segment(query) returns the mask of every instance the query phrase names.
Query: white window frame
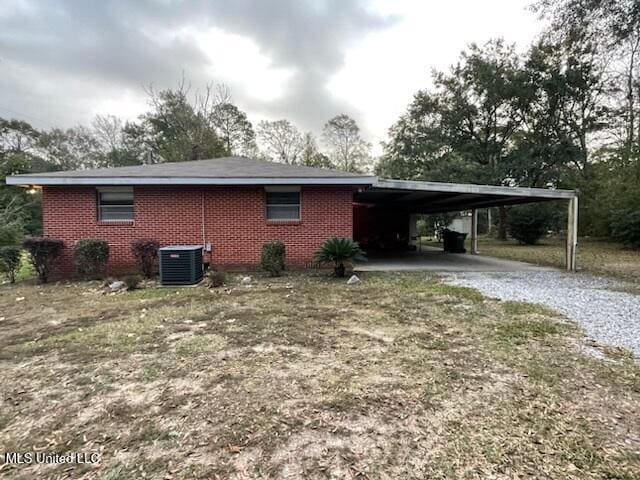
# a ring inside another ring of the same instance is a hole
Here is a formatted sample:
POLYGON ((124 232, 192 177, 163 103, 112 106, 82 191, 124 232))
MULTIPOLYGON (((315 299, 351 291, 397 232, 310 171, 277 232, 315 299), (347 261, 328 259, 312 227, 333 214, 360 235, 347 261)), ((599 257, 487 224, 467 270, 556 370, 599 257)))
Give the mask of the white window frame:
POLYGON ((97 189, 96 207, 97 209, 97 218, 99 222, 111 223, 126 222, 133 222, 135 218, 135 196, 133 187, 101 187, 97 189), (131 195, 132 199, 131 204, 125 204, 119 205, 115 204, 111 205, 102 205, 101 198, 102 193, 126 193, 131 195), (131 207, 131 218, 123 219, 103 219, 103 207, 131 207))
POLYGON ((301 188, 298 186, 293 187, 289 186, 270 186, 265 188, 265 217, 268 222, 298 222, 302 220, 302 197, 301 188), (298 209, 298 214, 297 218, 291 218, 277 219, 269 218, 269 207, 291 207, 297 205, 298 209), (298 193, 298 204, 277 204, 269 203, 269 193, 298 193))

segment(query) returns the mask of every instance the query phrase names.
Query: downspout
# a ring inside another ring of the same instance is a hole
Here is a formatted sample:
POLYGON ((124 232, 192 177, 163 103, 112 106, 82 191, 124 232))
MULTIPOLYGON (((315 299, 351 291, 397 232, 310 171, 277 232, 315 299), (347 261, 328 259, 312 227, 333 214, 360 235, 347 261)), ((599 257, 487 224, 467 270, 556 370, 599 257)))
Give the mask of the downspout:
POLYGON ((203 250, 206 246, 205 222, 205 194, 204 190, 202 190, 201 195, 201 217, 202 239, 202 244, 203 250))
POLYGON ((205 225, 205 191, 204 188, 201 192, 201 223, 202 233, 202 247, 204 255, 209 254, 208 263, 211 264, 212 260, 211 255, 211 251, 207 252, 206 236, 205 225))

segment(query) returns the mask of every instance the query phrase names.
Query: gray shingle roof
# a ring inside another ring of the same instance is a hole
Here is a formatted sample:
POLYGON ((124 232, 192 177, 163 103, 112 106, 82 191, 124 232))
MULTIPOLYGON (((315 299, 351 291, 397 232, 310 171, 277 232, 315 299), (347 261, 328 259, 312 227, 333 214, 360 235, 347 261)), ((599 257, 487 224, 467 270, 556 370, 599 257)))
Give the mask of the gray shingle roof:
POLYGON ((7 183, 14 184, 88 184, 94 180, 97 184, 104 184, 108 181, 125 184, 141 183, 147 179, 151 183, 168 184, 172 182, 187 184, 242 184, 244 180, 252 184, 259 183, 263 180, 267 183, 287 183, 291 181, 317 182, 327 184, 336 181, 341 184, 351 183, 358 184, 373 183, 376 178, 368 175, 355 174, 338 170, 316 168, 278 163, 242 157, 224 157, 214 159, 111 168, 42 173, 12 176, 7 178, 7 183))

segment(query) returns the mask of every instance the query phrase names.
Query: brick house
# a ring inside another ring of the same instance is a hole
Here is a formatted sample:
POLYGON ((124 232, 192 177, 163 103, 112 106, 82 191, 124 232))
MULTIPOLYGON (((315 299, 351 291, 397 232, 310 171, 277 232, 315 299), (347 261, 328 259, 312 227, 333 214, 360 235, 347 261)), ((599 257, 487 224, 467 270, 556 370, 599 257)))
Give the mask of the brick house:
POLYGON ((239 157, 228 157, 208 160, 91 170, 43 173, 8 177, 8 183, 42 187, 43 232, 45 236, 63 240, 66 246, 56 266, 63 277, 73 274, 72 254, 74 243, 83 238, 98 238, 106 240, 110 246, 109 273, 131 271, 135 263, 129 246, 134 239, 155 238, 161 245, 202 244, 205 248, 205 261, 222 267, 255 266, 259 261, 262 244, 271 240, 281 240, 286 244, 288 264, 303 266, 310 263, 314 252, 323 241, 332 236, 351 237, 353 233, 353 195, 356 190, 374 183, 375 177, 331 170, 281 164, 239 157))
POLYGON ((576 192, 563 190, 380 179, 375 176, 276 163, 240 157, 226 157, 217 159, 125 167, 7 176, 7 184, 42 188, 44 236, 64 240, 65 247, 58 265, 59 273, 70 277, 73 273, 73 245, 82 238, 105 239, 110 244, 109 274, 131 271, 135 267, 130 245, 134 239, 153 238, 163 245, 203 245, 205 254, 203 259, 216 267, 252 267, 258 264, 262 246, 266 241, 281 240, 286 244, 288 265, 306 266, 312 262, 313 254, 324 240, 333 236, 353 238, 363 244, 368 253, 378 249, 398 251, 408 248, 411 242, 411 224, 420 214, 471 211, 471 253, 477 253, 477 210, 483 208, 524 203, 569 200, 567 269, 575 269, 578 196, 576 192))

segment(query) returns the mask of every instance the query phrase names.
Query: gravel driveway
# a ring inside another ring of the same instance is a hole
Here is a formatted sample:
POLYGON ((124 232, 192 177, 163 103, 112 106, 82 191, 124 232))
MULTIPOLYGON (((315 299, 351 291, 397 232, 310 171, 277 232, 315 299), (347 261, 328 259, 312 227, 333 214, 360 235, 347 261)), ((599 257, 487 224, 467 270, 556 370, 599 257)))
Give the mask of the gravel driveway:
POLYGON ((584 327, 588 336, 598 342, 626 348, 634 352, 636 357, 640 357, 640 295, 613 290, 625 286, 620 282, 582 274, 572 274, 550 269, 545 271, 450 273, 444 277, 448 283, 475 288, 489 297, 543 304, 561 312, 584 327))

